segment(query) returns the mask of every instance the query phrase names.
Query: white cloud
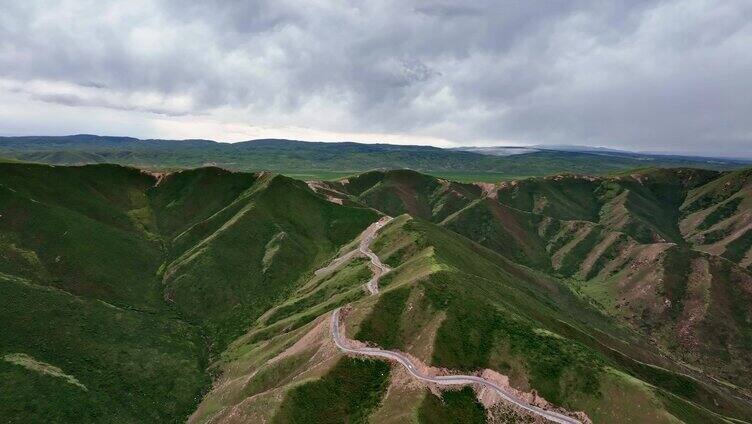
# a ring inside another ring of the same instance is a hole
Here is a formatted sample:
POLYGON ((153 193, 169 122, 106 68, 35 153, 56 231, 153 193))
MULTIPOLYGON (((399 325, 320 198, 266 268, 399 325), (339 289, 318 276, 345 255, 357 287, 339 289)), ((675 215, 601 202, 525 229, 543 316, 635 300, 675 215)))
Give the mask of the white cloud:
POLYGON ((744 0, 717 2, 696 0, 576 2, 561 1, 482 1, 478 2, 390 1, 369 2, 305 1, 104 1, 66 0, 53 3, 43 1, 9 2, 0 16, 0 96, 1 104, 0 127, 1 133, 82 132, 116 133, 137 136, 236 140, 256 137, 475 144, 571 143, 640 149, 730 154, 747 152, 751 144, 752 80, 752 4, 744 0))
POLYGON ((193 100, 189 94, 167 95, 158 91, 129 91, 115 90, 91 84, 85 85, 53 80, 30 80, 26 81, 0 78, 0 91, 22 94, 29 98, 46 102, 74 106, 97 107, 108 109, 133 110, 168 115, 184 115, 194 110, 193 100))

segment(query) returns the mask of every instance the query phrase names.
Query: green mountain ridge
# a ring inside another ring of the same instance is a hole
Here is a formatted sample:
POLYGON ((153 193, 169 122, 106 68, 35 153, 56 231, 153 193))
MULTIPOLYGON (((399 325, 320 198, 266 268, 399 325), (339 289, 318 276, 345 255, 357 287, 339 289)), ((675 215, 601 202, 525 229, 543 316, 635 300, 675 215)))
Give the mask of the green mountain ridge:
POLYGON ((644 169, 611 176, 561 175, 488 184, 459 183, 408 170, 373 171, 334 181, 304 182, 276 174, 235 172, 213 167, 164 173, 113 165, 59 166, 0 162, 0 292, 7 305, 0 314, 0 358, 0 417, 11 422, 367 422, 431 422, 461 412, 473 423, 517 414, 501 405, 485 408, 470 390, 434 394, 385 362, 343 356, 333 345, 328 329, 329 311, 348 304, 347 333, 358 340, 408 353, 428 366, 473 373, 487 368, 508 376, 510 386, 523 392, 535 392, 557 407, 584 412, 594 422, 752 422, 752 389, 746 376, 752 366, 752 293, 749 170, 644 169), (355 256, 327 274, 313 272, 357 246, 359 233, 385 214, 396 217, 376 236, 371 248, 393 270, 380 279, 381 294, 368 297, 362 285, 371 278, 368 262, 355 256))
MULTIPOLYGON (((130 404, 97 404, 105 398, 82 402, 77 408, 58 411, 40 409, 38 417, 57 417, 60 422, 75 420, 74 411, 88 408, 102 415, 81 417, 82 421, 159 422, 178 420, 188 414, 208 382, 205 367, 208 355, 216 354, 275 299, 285 293, 285 284, 290 284, 314 262, 330 255, 339 244, 348 241, 378 216, 372 210, 338 207, 309 191, 303 182, 275 175, 237 174, 213 168, 184 171, 161 178, 135 169, 109 165, 70 167, 0 163, 0 244, 3 293, 18 304, 4 314, 3 354, 23 353, 72 373, 88 388, 97 372, 105 378, 110 398, 128 392, 141 401, 130 404), (111 349, 125 349, 130 340, 144 339, 143 352, 119 364, 102 360, 98 349, 88 349, 87 336, 95 343, 105 324, 114 326, 107 334, 113 336, 111 349), (146 371, 141 367, 156 367, 158 357, 170 362, 168 352, 159 353, 170 338, 194 340, 175 355, 188 355, 195 364, 203 363, 200 369, 185 368, 185 373, 166 363, 163 371, 146 371), (62 331, 78 322, 96 320, 73 334, 73 340, 43 336, 53 325, 62 331), (156 382, 189 376, 194 380, 177 392, 164 391, 167 387, 156 382), (35 302, 50 303, 50 318, 37 322, 33 296, 42 296, 35 302), (123 312, 153 324, 140 324, 133 329, 124 327, 123 312), (67 310, 70 300, 92 306, 93 312, 67 310), (175 320, 183 326, 180 334, 171 334, 167 323, 175 320), (132 333, 120 344, 117 331, 132 333), (155 407, 179 402, 178 409, 155 407), (290 236, 276 238, 276 245, 271 240, 281 232, 290 236), (155 347, 149 347, 149 337, 154 337, 155 347), (39 337, 31 344, 25 337, 39 337), (84 375, 72 371, 86 369, 84 375)), ((0 416, 23 421, 32 417, 22 409, 0 410, 0 416)), ((34 384, 16 386, 20 400, 34 400, 34 384)), ((13 366, 3 363, 8 372, 17 373, 13 366)), ((13 403, 2 401, 3 408, 14 408, 13 403)), ((17 375, 6 382, 20 384, 17 375)), ((50 399, 56 399, 57 391, 50 392, 50 399)))
MULTIPOLYGON (((364 191, 360 187, 352 199, 375 208, 404 212, 427 219, 473 240, 518 263, 573 281, 573 286, 601 309, 654 339, 665 349, 678 355, 688 362, 714 371, 717 376, 745 386, 748 382, 743 371, 749 370, 749 315, 751 300, 749 262, 752 246, 741 231, 734 232, 736 251, 714 251, 727 259, 736 259, 735 264, 707 254, 707 245, 693 243, 693 233, 685 240, 682 233, 703 209, 688 215, 686 211, 710 195, 724 199, 737 199, 724 215, 724 221, 742 228, 749 218, 749 209, 735 208, 749 197, 746 170, 724 174, 711 171, 678 169, 674 170, 649 170, 611 177, 558 176, 500 183, 490 190, 487 185, 485 198, 466 188, 461 196, 448 185, 423 183, 426 192, 413 195, 412 187, 400 186, 401 172, 387 173, 380 179, 371 178, 374 186, 364 191), (454 198, 453 213, 447 217, 415 210, 412 206, 418 198, 444 199, 454 198), (708 190, 722 186, 727 190, 718 196, 708 190), (383 191, 390 193, 375 197, 362 194, 383 191)), ((347 194, 349 182, 330 185, 347 194)), ((710 209, 719 207, 713 202, 710 209)))

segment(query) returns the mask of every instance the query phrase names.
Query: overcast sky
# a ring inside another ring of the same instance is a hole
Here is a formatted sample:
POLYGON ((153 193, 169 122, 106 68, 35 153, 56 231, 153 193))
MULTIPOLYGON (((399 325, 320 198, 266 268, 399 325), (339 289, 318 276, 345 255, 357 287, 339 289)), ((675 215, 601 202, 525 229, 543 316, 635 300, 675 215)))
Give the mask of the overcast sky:
POLYGON ((752 0, 615 1, 533 0, 505 1, 275 1, 97 0, 20 1, 0 0, 0 134, 11 135, 91 133, 163 138, 205 138, 234 141, 265 137, 450 145, 578 144, 653 151, 752 156, 752 0))

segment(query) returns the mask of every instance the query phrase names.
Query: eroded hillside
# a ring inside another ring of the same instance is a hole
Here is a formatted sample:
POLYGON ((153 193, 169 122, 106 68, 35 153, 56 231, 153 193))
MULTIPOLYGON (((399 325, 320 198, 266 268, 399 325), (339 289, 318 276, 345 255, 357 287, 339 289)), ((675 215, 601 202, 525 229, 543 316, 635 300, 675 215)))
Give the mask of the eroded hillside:
POLYGON ((749 170, 724 173, 691 169, 655 169, 603 177, 567 175, 479 185, 478 190, 425 176, 407 179, 404 171, 374 173, 366 180, 361 177, 329 184, 347 199, 376 208, 404 212, 429 220, 479 243, 516 263, 528 266, 563 280, 582 298, 600 310, 648 337, 677 359, 699 367, 710 376, 750 389, 746 371, 750 369, 752 298, 749 263, 752 252, 749 170), (411 205, 417 203, 431 205, 432 214, 416 210, 411 205), (449 209, 450 213, 435 213, 449 209))

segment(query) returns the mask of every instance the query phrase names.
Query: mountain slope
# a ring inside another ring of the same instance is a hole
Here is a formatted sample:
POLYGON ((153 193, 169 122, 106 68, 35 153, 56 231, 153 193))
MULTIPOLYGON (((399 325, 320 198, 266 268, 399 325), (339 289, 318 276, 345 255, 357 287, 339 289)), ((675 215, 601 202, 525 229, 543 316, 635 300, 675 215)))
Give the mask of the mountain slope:
MULTIPOLYGON (((372 247, 394 270, 382 279, 380 296, 354 299, 346 320, 348 334, 382 348, 402 351, 427 365, 467 373, 488 368, 509 376, 511 386, 524 392, 533 390, 550 402, 571 410, 583 410, 596 422, 671 422, 677 418, 691 422, 729 422, 712 411, 749 420, 749 402, 737 400, 729 390, 699 375, 687 377, 677 371, 688 372, 661 355, 646 338, 616 324, 578 298, 567 286, 549 277, 517 265, 455 233, 420 220, 403 215, 384 228, 372 247)), ((262 318, 247 335, 238 339, 216 365, 223 373, 190 422, 239 422, 250 419, 273 422, 289 415, 288 407, 300 413, 302 405, 289 406, 301 394, 341 374, 341 354, 335 349, 327 330, 328 314, 316 320, 294 320, 282 327, 262 318)), ((384 422, 401 419, 421 422, 441 412, 441 405, 424 386, 407 383, 403 370, 392 368, 388 390, 373 393, 382 399, 378 408, 365 409, 384 422)), ((356 288, 369 277, 351 273, 356 288)), ((356 375, 354 369, 347 372, 346 379, 356 375)), ((312 414, 317 408, 308 403, 312 414)), ((489 413, 502 413, 493 407, 489 413)))
POLYGON ((245 174, 210 168, 160 175, 114 165, 63 167, 2 162, 0 177, 0 292, 7 301, 0 318, 4 330, 0 345, 0 371, 4 375, 0 417, 26 422, 105 422, 177 422, 189 415, 209 381, 207 362, 259 315, 295 288, 295 282, 379 216, 374 210, 336 205, 311 192, 303 182, 269 174, 245 174))
POLYGON ((337 205, 314 195, 304 183, 281 176, 264 175, 232 202, 208 218, 194 225, 173 239, 167 254, 163 277, 166 298, 173 303, 189 318, 208 323, 218 342, 227 343, 252 321, 271 306, 271 301, 293 289, 293 284, 307 271, 331 255, 337 246, 349 241, 378 216, 376 212, 364 209, 337 205))
MULTIPOLYGON (((699 222, 696 215, 711 213, 701 209, 693 215, 686 215, 700 203, 716 206, 715 199, 722 205, 726 201, 743 207, 726 211, 727 226, 737 225, 744 232, 748 211, 742 202, 747 193, 747 173, 741 171, 727 174, 679 168, 675 170, 645 170, 612 177, 557 176, 500 183, 492 189, 484 185, 483 198, 463 197, 453 213, 445 217, 414 213, 490 248, 511 261, 568 279, 581 296, 630 327, 646 335, 677 359, 700 367, 710 375, 750 389, 743 372, 751 367, 749 342, 751 307, 749 285, 750 273, 743 269, 747 264, 749 246, 743 245, 735 257, 738 265, 702 253, 708 246, 694 244, 693 233, 685 241, 682 232, 687 233, 687 222, 699 222), (717 195, 717 187, 725 187, 726 191, 717 195)), ((422 198, 430 198, 440 183, 422 182, 423 192, 408 191, 398 186, 379 183, 373 187, 392 192, 405 205, 416 203, 422 198)), ((390 197, 388 192, 375 199, 362 195, 351 198, 378 209, 395 204, 381 201, 390 197)), ((345 193, 354 183, 348 181, 331 185, 345 193)), ((408 207, 395 210, 411 212, 408 207)))
MULTIPOLYGON (((427 372, 483 375, 536 404, 582 412, 594 422, 752 422, 752 402, 747 374, 752 340, 752 278, 747 265, 748 248, 734 236, 747 225, 748 171, 644 170, 606 177, 557 176, 491 184, 456 183, 412 171, 374 171, 339 181, 307 183, 271 173, 250 174, 209 167, 170 173, 152 173, 115 165, 72 167, 0 163, 0 295, 9 300, 0 315, 1 416, 24 422, 180 422, 258 422, 321 421, 434 422, 460 413, 477 421, 527 418, 476 390, 445 391, 416 382, 402 367, 375 360, 344 357, 329 334, 330 312, 343 306, 345 333, 354 340, 406 354, 427 372), (381 277, 377 294, 364 288, 376 268, 363 251, 363 242, 392 270, 381 277), (386 214, 396 217, 374 235, 363 231, 386 214), (724 232, 718 249, 705 237, 708 230, 724 232)), ((196 149, 212 144, 195 140, 196 149)))
POLYGON ((5 422, 118 422, 124 423, 174 422, 189 414, 210 381, 205 372, 206 357, 202 340, 192 327, 168 315, 152 314, 115 306, 100 300, 85 298, 5 274, 0 274, 0 290, 3 300, 0 317, 3 328, 0 337, 0 415, 5 422), (56 370, 69 378, 60 377, 56 370))
POLYGON ((752 271, 752 170, 748 169, 727 174, 709 184, 700 187, 690 192, 681 207, 682 218, 679 224, 682 234, 699 249, 715 255, 720 255, 752 271))
POLYGON ((0 349, 3 388, 0 415, 11 422, 170 422, 189 413, 210 380, 205 373, 206 355, 203 342, 195 328, 176 319, 163 302, 160 284, 155 272, 161 262, 161 245, 144 226, 148 201, 145 191, 153 185, 153 178, 137 170, 113 166, 92 166, 80 168, 62 168, 23 164, 0 164, 0 291, 4 300, 0 321, 3 328, 0 349), (56 376, 56 370, 71 377, 66 380, 56 376))
POLYGON ((154 271, 160 264, 161 248, 159 242, 144 233, 140 212, 146 208, 148 201, 143 192, 152 184, 151 178, 137 170, 113 166, 93 166, 82 168, 54 168, 47 166, 23 164, 0 164, 0 200, 2 207, 0 226, 2 257, 0 261, 0 271, 21 276, 63 289, 77 295, 94 296, 108 302, 142 308, 161 308, 154 271))
POLYGON ((470 201, 480 198, 481 190, 478 186, 448 181, 409 170, 394 170, 392 171, 372 171, 342 180, 330 182, 322 182, 313 189, 324 190, 329 194, 339 198, 368 206, 394 216, 404 213, 408 213, 413 216, 435 221, 443 219, 467 205, 470 201))

